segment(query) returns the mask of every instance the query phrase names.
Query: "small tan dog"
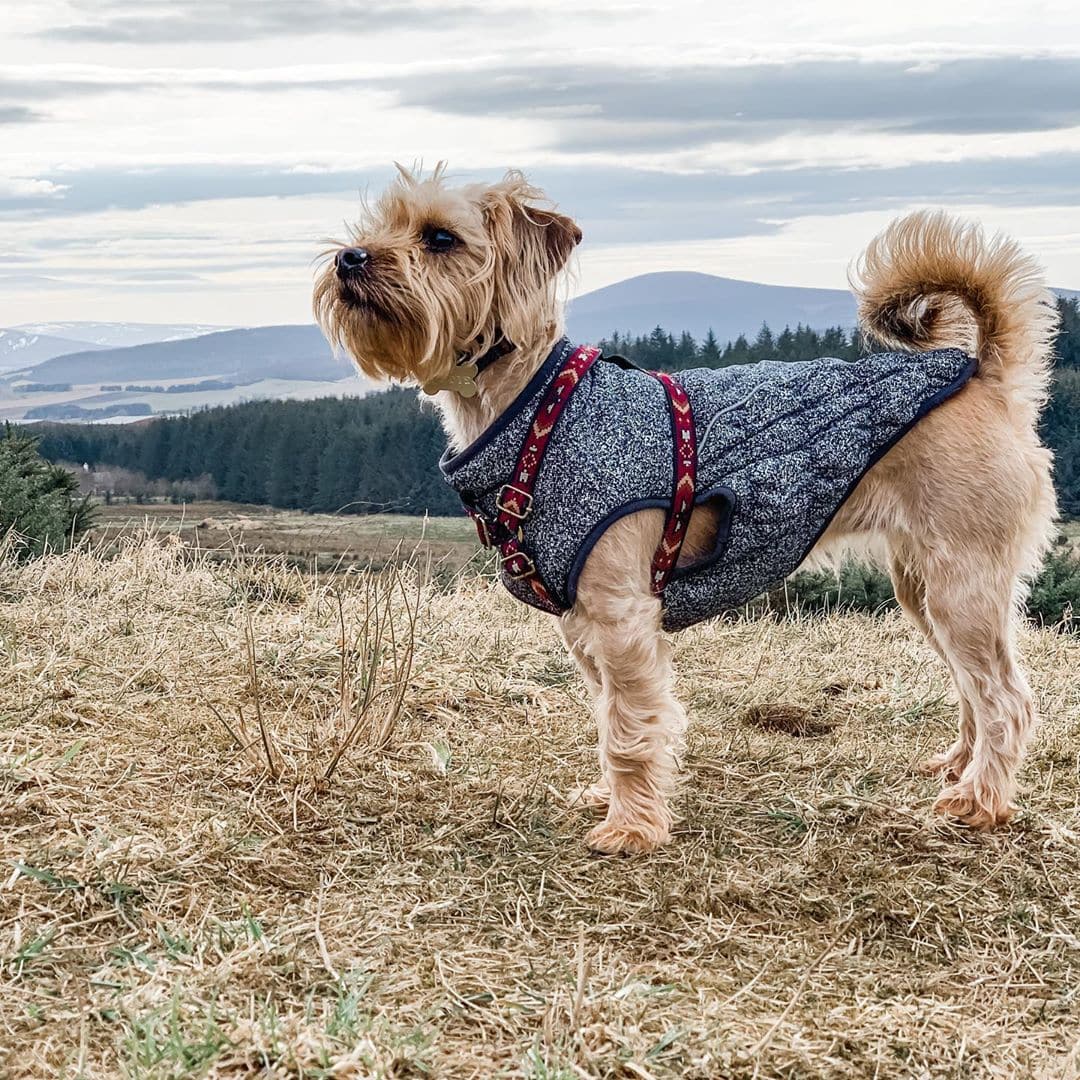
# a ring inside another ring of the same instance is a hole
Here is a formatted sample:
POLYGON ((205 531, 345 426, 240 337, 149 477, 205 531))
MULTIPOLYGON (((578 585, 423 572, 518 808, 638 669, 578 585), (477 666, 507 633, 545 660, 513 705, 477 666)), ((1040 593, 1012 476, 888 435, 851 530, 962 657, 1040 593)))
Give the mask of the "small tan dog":
MULTIPOLYGON (((1016 773, 1035 720, 1034 704, 1013 643, 1017 607, 1047 548, 1055 511, 1050 454, 1039 442, 1035 426, 1046 392, 1056 310, 1034 263, 1014 244, 937 214, 921 213, 897 221, 868 246, 854 282, 863 330, 886 346, 909 352, 956 346, 978 356, 978 374, 926 417, 869 470, 832 520, 814 554, 856 546, 884 554, 899 602, 949 668, 960 701, 958 739, 924 766, 946 780, 934 809, 978 828, 1001 824, 1011 815, 1016 773)), ((314 310, 328 337, 348 350, 366 376, 416 384, 435 395, 454 451, 470 446, 515 400, 563 334, 558 279, 582 233, 571 219, 546 207, 545 196, 514 171, 495 185, 447 188, 440 170, 426 180, 402 170, 399 177, 365 215, 315 285, 314 310), (479 374, 462 361, 486 354, 502 338, 513 349, 479 374)), ((618 519, 595 543, 580 575, 574 606, 559 619, 560 629, 595 698, 601 777, 582 794, 589 803, 606 808, 606 817, 587 836, 591 848, 606 853, 649 851, 668 841, 673 820, 668 801, 676 779, 687 714, 674 696, 670 644, 661 631, 661 601, 650 588, 650 563, 664 527, 664 511, 649 508, 618 519)), ((712 551, 718 526, 712 506, 695 507, 678 565, 712 551)))

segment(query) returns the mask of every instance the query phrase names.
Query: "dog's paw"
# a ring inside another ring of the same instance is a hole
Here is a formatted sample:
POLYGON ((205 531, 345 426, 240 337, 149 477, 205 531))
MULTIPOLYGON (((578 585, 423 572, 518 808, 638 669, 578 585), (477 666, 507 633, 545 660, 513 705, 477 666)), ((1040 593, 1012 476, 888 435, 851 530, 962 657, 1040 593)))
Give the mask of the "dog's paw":
POLYGON ((606 781, 601 780, 589 786, 571 789, 566 796, 567 805, 572 808, 580 808, 584 807, 606 810, 610 802, 611 796, 611 790, 606 781))
POLYGON ((669 840, 671 834, 667 828, 659 825, 646 823, 605 821, 593 828, 586 837, 586 844, 593 851, 605 855, 626 854, 641 854, 655 851, 669 840))
POLYGON ((970 785, 958 783, 944 789, 936 801, 933 808, 936 813, 953 818, 964 824, 976 829, 985 830, 1005 824, 1015 811, 1016 807, 1008 801, 991 801, 990 805, 979 801, 970 785))
POLYGON ((919 772, 928 776, 940 776, 951 783, 958 781, 970 761, 970 749, 959 741, 946 751, 924 760, 917 766, 919 772))

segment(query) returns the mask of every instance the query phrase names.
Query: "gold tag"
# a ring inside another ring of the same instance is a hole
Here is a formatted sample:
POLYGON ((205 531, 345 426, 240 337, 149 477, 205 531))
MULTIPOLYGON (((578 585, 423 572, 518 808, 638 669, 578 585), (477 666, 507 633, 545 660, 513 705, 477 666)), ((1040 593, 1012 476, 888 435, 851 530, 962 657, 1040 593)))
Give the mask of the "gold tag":
POLYGON ((423 384, 422 389, 425 394, 433 395, 443 390, 454 392, 465 398, 472 398, 478 393, 476 379, 478 372, 476 362, 459 363, 449 374, 442 378, 433 380, 423 384))

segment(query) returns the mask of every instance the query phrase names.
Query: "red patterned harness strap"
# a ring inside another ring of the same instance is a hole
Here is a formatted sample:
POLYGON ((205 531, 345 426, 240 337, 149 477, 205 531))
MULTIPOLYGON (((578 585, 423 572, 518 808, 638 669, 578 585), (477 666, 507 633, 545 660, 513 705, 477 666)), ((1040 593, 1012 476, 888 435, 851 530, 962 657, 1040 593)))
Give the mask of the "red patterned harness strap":
POLYGON ((599 349, 583 346, 575 350, 549 387, 536 412, 509 482, 500 489, 496 504, 499 511, 497 523, 508 536, 498 544, 503 571, 511 578, 526 583, 533 592, 535 605, 553 614, 561 614, 565 609, 554 600, 541 580, 534 561, 521 547, 522 525, 533 511, 533 492, 544 454, 555 426, 573 391, 600 354, 599 349))
POLYGON ((669 375, 662 372, 653 372, 668 393, 674 446, 674 483, 671 504, 669 508, 661 541, 654 554, 651 566, 650 583, 654 595, 662 594, 677 563, 695 502, 697 461, 697 443, 693 412, 684 388, 669 375))

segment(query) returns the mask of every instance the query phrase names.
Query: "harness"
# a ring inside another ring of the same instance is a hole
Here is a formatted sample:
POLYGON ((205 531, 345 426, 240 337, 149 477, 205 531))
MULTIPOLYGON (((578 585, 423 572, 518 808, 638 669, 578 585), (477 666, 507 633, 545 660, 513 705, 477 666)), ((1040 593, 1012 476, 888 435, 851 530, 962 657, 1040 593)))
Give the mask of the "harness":
MULTIPOLYGON (((556 615, 568 610, 553 599, 537 572, 535 561, 522 547, 523 527, 534 511, 534 489, 553 430, 581 377, 602 357, 599 349, 582 345, 571 354, 546 392, 535 415, 512 472, 512 479, 501 487, 495 501, 498 516, 491 521, 474 506, 465 503, 466 512, 474 522, 482 546, 499 549, 501 569, 512 580, 527 586, 532 592, 534 606, 556 615)), ((679 557, 695 501, 697 446, 693 414, 684 389, 667 373, 651 372, 662 383, 669 399, 674 451, 675 485, 661 540, 652 557, 650 583, 653 594, 661 595, 679 557)))

